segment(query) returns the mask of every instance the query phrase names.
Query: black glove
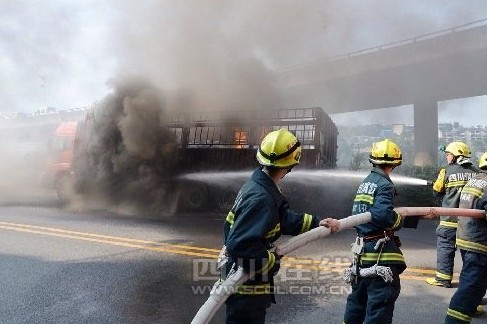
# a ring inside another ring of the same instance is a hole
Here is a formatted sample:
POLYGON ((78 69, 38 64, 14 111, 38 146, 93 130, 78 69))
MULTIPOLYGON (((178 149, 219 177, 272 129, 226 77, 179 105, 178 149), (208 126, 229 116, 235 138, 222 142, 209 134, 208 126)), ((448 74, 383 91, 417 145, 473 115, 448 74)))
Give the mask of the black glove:
POLYGON ((486 194, 485 192, 481 198, 482 199, 478 199, 475 207, 477 208, 475 209, 485 210, 487 213, 487 192, 486 194))
POLYGON ((419 226, 418 225, 420 218, 420 216, 408 216, 410 217, 405 217, 403 225, 403 228, 410 228, 415 229, 419 226))

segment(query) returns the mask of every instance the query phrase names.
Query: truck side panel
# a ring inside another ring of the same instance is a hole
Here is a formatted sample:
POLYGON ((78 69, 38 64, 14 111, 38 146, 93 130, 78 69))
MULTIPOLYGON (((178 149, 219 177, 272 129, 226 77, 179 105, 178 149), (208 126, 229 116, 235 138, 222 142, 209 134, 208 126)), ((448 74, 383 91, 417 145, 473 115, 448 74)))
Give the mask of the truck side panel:
MULTIPOLYGON (((256 150, 247 148, 243 149, 206 148, 205 148, 200 148, 196 149, 187 149, 180 155, 181 166, 185 171, 190 173, 194 172, 217 171, 239 171, 252 169, 258 166, 256 158, 256 150)), ((320 168, 321 155, 319 150, 309 150, 303 150, 299 168, 314 169, 320 168)))
POLYGON ((301 142, 303 151, 300 166, 304 168, 315 169, 336 168, 337 142, 337 128, 329 116, 320 108, 305 108, 303 109, 286 109, 266 111, 250 111, 225 114, 221 112, 218 116, 208 113, 205 117, 203 113, 175 116, 167 126, 172 129, 177 140, 181 147, 181 162, 182 172, 190 172, 210 170, 235 170, 250 169, 256 166, 255 153, 262 139, 268 132, 282 128, 286 128, 295 134, 301 142))

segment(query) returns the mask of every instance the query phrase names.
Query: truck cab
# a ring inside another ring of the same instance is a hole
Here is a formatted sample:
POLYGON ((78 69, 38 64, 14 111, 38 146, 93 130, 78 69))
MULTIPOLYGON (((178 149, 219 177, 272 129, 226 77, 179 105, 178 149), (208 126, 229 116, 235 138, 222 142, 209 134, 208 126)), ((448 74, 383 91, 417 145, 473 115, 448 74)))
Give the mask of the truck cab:
POLYGON ((75 121, 63 122, 58 125, 49 143, 49 158, 47 164, 47 175, 46 175, 49 186, 54 188, 61 202, 66 202, 72 194, 74 181, 73 176, 73 161, 77 132, 79 123, 75 121))

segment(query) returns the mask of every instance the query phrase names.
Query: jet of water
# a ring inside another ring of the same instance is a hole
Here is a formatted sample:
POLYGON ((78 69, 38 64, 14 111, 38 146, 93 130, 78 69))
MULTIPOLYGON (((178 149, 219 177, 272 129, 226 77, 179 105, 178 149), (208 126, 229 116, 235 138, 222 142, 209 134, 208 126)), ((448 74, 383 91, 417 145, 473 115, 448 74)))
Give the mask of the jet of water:
MULTIPOLYGON (((363 180, 370 172, 350 171, 340 170, 334 169, 336 170, 299 170, 293 171, 285 177, 290 181, 311 185, 317 185, 324 184, 329 181, 333 182, 337 181, 358 182, 363 180)), ((209 183, 214 183, 222 185, 226 182, 234 184, 235 181, 244 181, 250 177, 252 171, 240 171, 236 172, 207 172, 193 173, 182 175, 181 178, 184 179, 204 182, 209 183)), ((431 185, 431 182, 423 179, 416 178, 399 175, 391 175, 391 179, 395 184, 416 185, 431 185)))

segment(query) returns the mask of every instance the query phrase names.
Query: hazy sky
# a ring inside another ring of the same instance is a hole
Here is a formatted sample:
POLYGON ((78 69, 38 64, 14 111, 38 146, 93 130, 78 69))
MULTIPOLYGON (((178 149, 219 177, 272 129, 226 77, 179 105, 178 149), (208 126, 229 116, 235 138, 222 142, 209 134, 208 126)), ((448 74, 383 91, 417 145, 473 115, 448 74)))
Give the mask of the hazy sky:
MULTIPOLYGON (((253 107, 273 103, 275 94, 269 84, 271 70, 313 61, 328 55, 340 54, 411 37, 487 18, 487 1, 477 0, 462 1, 386 0, 355 1, 349 0, 318 1, 314 0, 127 0, 54 0, 48 1, 26 0, 1 0, 0 6, 0 93, 2 100, 0 111, 18 111, 31 112, 41 106, 47 105, 63 109, 85 106, 104 97, 111 90, 106 81, 121 75, 139 75, 147 78, 167 93, 190 93, 192 105, 204 107, 239 105, 253 107)), ((487 120, 484 97, 441 104, 440 119, 451 120, 459 109, 473 109, 472 118, 463 122, 468 123, 487 120)), ((386 114, 413 120, 411 109, 407 108, 386 114)))

